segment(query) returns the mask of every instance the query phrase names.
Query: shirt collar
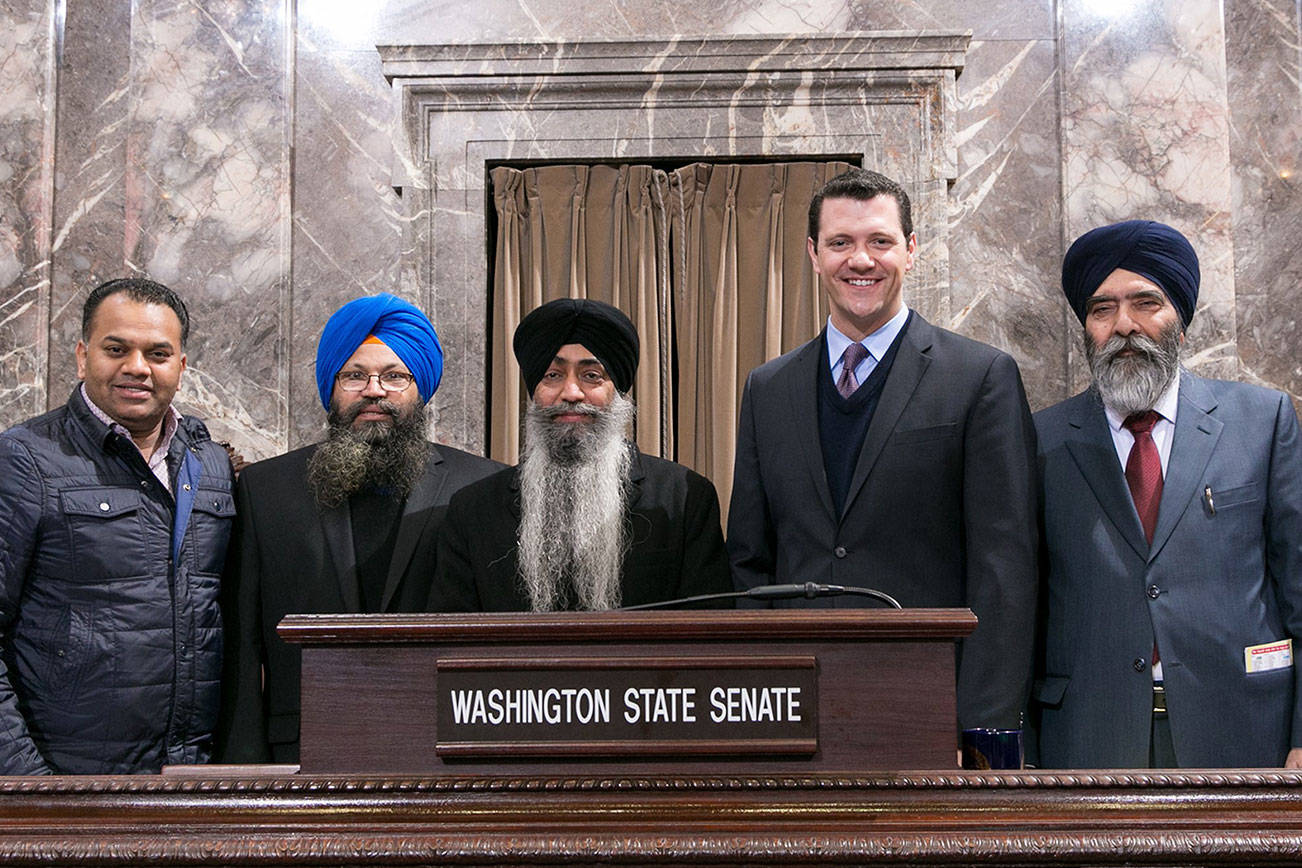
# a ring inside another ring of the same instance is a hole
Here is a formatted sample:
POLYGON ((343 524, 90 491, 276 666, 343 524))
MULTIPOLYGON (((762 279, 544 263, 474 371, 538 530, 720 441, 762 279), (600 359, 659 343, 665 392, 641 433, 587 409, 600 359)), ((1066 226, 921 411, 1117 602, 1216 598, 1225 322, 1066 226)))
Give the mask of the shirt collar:
MULTIPOLYGON (((178 428, 182 416, 174 406, 169 404, 167 413, 163 421, 161 436, 154 453, 166 454, 169 450, 172 439, 178 428)), ((111 432, 118 434, 131 440, 130 432, 123 426, 114 420, 90 399, 83 381, 80 387, 82 397, 91 413, 109 428, 111 432)))
MULTIPOLYGON (((1179 371, 1152 409, 1156 411, 1164 420, 1174 423, 1176 418, 1178 403, 1178 393, 1180 378, 1179 371)), ((1126 416, 1109 406, 1105 405, 1105 411, 1109 424, 1113 431, 1119 431, 1122 427, 1126 416)))
MULTIPOLYGON (((900 310, 881 327, 860 341, 876 361, 880 361, 904 326, 909 314, 909 308, 902 304, 900 310)), ((831 366, 835 366, 840 359, 846 347, 853 341, 834 326, 829 315, 826 336, 831 366)))

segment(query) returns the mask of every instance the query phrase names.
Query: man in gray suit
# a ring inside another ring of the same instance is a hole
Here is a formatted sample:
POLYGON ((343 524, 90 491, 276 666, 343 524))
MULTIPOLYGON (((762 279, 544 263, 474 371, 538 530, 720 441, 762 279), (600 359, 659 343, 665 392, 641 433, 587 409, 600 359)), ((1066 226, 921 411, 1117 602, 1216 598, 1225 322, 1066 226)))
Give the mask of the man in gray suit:
MULTIPOLYGON (((1017 367, 1006 353, 933 326, 903 303, 902 290, 916 250, 908 197, 899 184, 873 171, 852 170, 829 181, 811 203, 807 249, 829 301, 827 328, 809 343, 750 372, 743 395, 727 541, 735 583, 741 590, 767 584, 810 582, 870 586, 893 595, 908 607, 970 607, 981 621, 976 631, 962 643, 958 665, 958 719, 962 727, 1017 728, 1030 684, 1036 581, 1036 542, 1033 426, 1017 367)), ((777 605, 858 606, 862 598, 843 596, 777 605)))
POLYGON ((1287 395, 1255 386, 1198 377, 1179 368, 1181 346, 1196 304, 1200 270, 1191 244, 1173 228, 1149 221, 1129 221, 1086 232, 1069 250, 1063 264, 1063 290, 1084 327, 1084 346, 1093 381, 1091 389, 1035 415, 1041 467, 1046 576, 1041 670, 1033 693, 1039 720, 1039 761, 1043 767, 1302 767, 1302 726, 1292 646, 1302 627, 1302 456, 1296 415, 1287 395))

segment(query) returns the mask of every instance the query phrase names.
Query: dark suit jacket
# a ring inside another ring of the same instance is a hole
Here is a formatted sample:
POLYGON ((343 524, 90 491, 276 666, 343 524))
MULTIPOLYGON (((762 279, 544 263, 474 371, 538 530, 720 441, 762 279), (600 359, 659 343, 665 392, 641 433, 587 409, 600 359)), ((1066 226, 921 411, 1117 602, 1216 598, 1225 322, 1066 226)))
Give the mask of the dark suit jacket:
MULTIPOLYGON (((631 470, 628 516, 632 539, 625 557, 621 585, 623 605, 635 605, 732 590, 722 536, 717 495, 711 482, 682 465, 636 452, 631 470)), ((519 487, 516 468, 509 468, 462 490, 452 500, 440 535, 437 574, 430 600, 430 611, 449 612, 530 611, 529 597, 517 579, 517 537, 520 518, 519 487)))
MULTIPOLYGON (((287 613, 359 613, 359 590, 348 503, 323 511, 318 507, 307 482, 307 463, 316 449, 315 445, 250 465, 240 473, 237 485, 237 521, 222 589, 225 644, 221 711, 216 754, 221 762, 298 762, 300 651, 277 637, 275 627, 287 613)), ((432 446, 427 470, 406 501, 381 605, 384 612, 423 612, 429 592, 437 534, 449 497, 463 486, 501 468, 502 464, 445 446, 432 446)))
POLYGON ((1296 666, 1247 675, 1244 648, 1302 636, 1302 454, 1295 411, 1286 395, 1246 384, 1204 379, 1182 372, 1174 433, 1153 543, 1148 545, 1132 502, 1101 403, 1094 392, 1083 393, 1037 414, 1047 560, 1043 672, 1034 694, 1040 715, 1039 763, 1047 767, 1131 768, 1148 765, 1151 715, 1151 672, 1147 664, 1155 638, 1161 654, 1171 732, 1177 760, 1184 767, 1280 766, 1290 746, 1302 746, 1302 716, 1296 666))
MULTIPOLYGON (((1036 585, 1036 541, 1033 426, 1017 366, 1008 354, 933 326, 914 311, 862 447, 843 510, 834 515, 822 457, 816 406, 823 336, 750 372, 743 396, 727 539, 734 579, 740 590, 765 584, 814 582, 873 587, 893 595, 906 607, 970 607, 981 621, 976 631, 961 644, 958 672, 958 713, 961 726, 1018 727, 1030 682, 1036 585)), ((843 596, 775 605, 863 606, 861 598, 843 596)))

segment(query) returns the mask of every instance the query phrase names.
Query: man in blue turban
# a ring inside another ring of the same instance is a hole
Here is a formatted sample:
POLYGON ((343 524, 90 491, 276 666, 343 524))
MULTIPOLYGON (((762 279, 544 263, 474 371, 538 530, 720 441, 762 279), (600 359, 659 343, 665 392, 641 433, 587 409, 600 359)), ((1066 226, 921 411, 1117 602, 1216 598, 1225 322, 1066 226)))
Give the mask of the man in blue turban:
POLYGON ((1038 757, 1041 767, 1302 767, 1302 718, 1293 643, 1302 633, 1302 455, 1296 414, 1287 395, 1253 385, 1202 378, 1179 367, 1185 332, 1196 310, 1200 273, 1193 247, 1176 229, 1153 221, 1127 221, 1087 232, 1069 248, 1062 269, 1063 291, 1084 328, 1084 353, 1093 380, 1089 390, 1035 415, 1041 473, 1046 588, 1041 649, 1031 717, 1038 729, 1038 757))
POLYGON ((241 472, 237 486, 238 519, 222 588, 226 655, 217 753, 222 762, 298 762, 299 650, 278 638, 274 628, 286 613, 424 612, 434 571, 436 538, 447 502, 456 490, 499 469, 499 463, 428 441, 425 408, 438 386, 443 370, 443 351, 429 319, 415 306, 389 293, 352 300, 328 319, 317 348, 316 373, 321 402, 327 412, 328 430, 326 440, 250 466, 241 472))

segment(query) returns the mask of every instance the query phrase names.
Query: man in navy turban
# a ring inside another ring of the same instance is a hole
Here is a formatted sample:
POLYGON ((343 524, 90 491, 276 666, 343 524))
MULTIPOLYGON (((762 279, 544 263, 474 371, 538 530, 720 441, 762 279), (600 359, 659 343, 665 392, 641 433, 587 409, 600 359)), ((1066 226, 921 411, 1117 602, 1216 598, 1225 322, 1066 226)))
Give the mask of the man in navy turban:
POLYGON ((1202 378, 1179 367, 1185 332, 1195 312, 1200 278, 1197 258, 1189 241, 1170 225, 1136 220, 1094 229, 1072 244, 1062 266, 1063 291, 1083 326, 1084 353, 1093 382, 1089 390, 1035 415, 1040 459, 1047 595, 1040 632, 1043 642, 1031 715, 1038 728, 1038 757, 1041 767, 1302 767, 1302 715, 1292 643, 1302 632, 1302 455, 1296 414, 1287 395, 1253 385, 1202 378))
POLYGON ((514 333, 513 347, 530 399, 526 409, 521 463, 464 489, 453 498, 441 536, 431 606, 433 611, 502 611, 601 610, 731 590, 716 491, 709 480, 678 464, 643 454, 626 439, 634 418, 634 405, 627 395, 634 383, 639 351, 637 331, 623 312, 594 300, 565 298, 546 303, 525 316, 514 333))
POLYGON ((437 536, 445 506, 455 490, 500 468, 499 463, 427 440, 425 407, 437 389, 443 370, 443 351, 430 320, 415 306, 389 293, 353 300, 330 316, 317 346, 316 373, 320 399, 327 412, 328 431, 325 441, 246 467, 237 483, 238 519, 222 587, 226 656, 217 754, 225 762, 298 762, 299 650, 278 638, 274 627, 287 613, 423 612, 429 596, 437 536))

